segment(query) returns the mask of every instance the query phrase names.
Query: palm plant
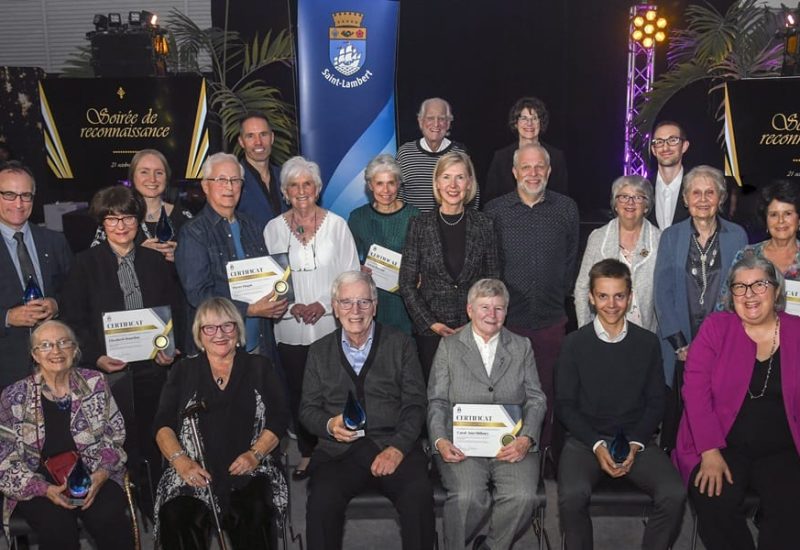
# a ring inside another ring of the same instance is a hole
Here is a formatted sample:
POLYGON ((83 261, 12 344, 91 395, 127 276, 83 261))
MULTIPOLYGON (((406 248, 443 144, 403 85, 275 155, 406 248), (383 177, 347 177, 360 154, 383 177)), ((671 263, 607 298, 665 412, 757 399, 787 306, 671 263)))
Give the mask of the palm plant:
POLYGON ((244 113, 252 110, 262 112, 267 116, 276 135, 273 153, 275 160, 281 163, 293 153, 296 131, 296 123, 291 105, 281 99, 280 89, 265 83, 257 74, 263 68, 276 63, 291 65, 295 59, 291 34, 285 29, 273 36, 271 30, 261 40, 257 34, 250 44, 245 43, 237 32, 218 28, 200 29, 189 17, 174 8, 166 20, 171 42, 169 66, 176 72, 192 72, 205 76, 208 84, 210 109, 217 117, 221 127, 225 150, 229 150, 232 144, 235 153, 239 152, 239 146, 236 140, 239 120, 244 113))
MULTIPOLYGON (((783 48, 783 42, 775 36, 781 22, 779 16, 767 8, 755 6, 758 0, 744 0, 736 2, 723 14, 710 5, 690 5, 685 12, 687 26, 685 30, 673 31, 667 55, 669 70, 657 78, 634 122, 638 128, 640 136, 648 136, 658 114, 669 99, 681 90, 696 82, 707 80, 709 96, 721 90, 726 82, 747 78, 778 76, 781 68, 783 48)), ((724 105, 721 97, 714 117, 720 123, 724 115, 724 105)), ((722 129, 719 136, 721 141, 722 129)))

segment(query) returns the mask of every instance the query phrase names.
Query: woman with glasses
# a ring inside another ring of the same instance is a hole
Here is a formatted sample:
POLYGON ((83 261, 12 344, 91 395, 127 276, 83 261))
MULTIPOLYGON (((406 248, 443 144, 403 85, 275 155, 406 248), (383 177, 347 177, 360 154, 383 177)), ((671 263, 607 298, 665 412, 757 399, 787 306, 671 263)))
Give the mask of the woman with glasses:
POLYGON ((209 298, 198 307, 191 331, 200 353, 176 364, 171 371, 159 404, 154 426, 158 447, 169 464, 157 487, 155 533, 161 549, 207 549, 211 531, 216 529, 214 507, 222 529, 226 530, 234 550, 264 550, 277 548, 275 518, 285 511, 288 496, 286 482, 278 467, 278 459, 272 455, 284 434, 289 420, 282 383, 271 361, 261 354, 250 354, 245 351, 245 327, 243 319, 232 302, 224 298, 209 298), (197 427, 201 448, 195 446, 190 417, 185 411, 196 410, 197 427))
MULTIPOLYGON (((770 238, 766 240, 746 247, 738 252, 734 258, 734 263, 748 255, 763 257, 772 262, 782 274, 787 286, 800 284, 795 281, 800 281, 800 240, 798 240, 798 230, 800 226, 800 196, 796 184, 785 180, 774 182, 761 190, 757 207, 757 213, 768 231, 770 238)), ((722 287, 717 309, 723 310, 727 300, 728 288, 722 287)))
MULTIPOLYGON (((75 328, 83 348, 82 364, 115 375, 114 385, 120 384, 119 388, 133 388, 119 394, 119 403, 130 435, 126 444, 132 474, 141 487, 150 487, 160 471, 160 456, 152 439, 152 420, 167 373, 166 369, 175 358, 161 351, 151 360, 128 363, 112 356, 106 351, 103 321, 104 313, 164 306, 170 306, 175 327, 172 334, 180 334, 182 320, 177 314, 181 292, 172 267, 161 253, 135 244, 143 214, 141 203, 130 188, 119 185, 98 190, 90 203, 90 212, 103 228, 107 237, 104 242, 77 255, 64 286, 62 318, 75 328), (149 479, 141 477, 140 462, 142 458, 148 461, 153 476, 149 479)), ((151 513, 152 502, 142 500, 141 504, 145 513, 151 513)))
POLYGON ((513 143, 495 152, 489 169, 484 187, 481 191, 482 201, 484 205, 493 199, 516 190, 517 183, 512 172, 514 152, 522 145, 537 144, 545 148, 550 156, 551 171, 546 189, 568 195, 568 179, 565 155, 563 151, 541 141, 540 137, 547 130, 549 123, 549 113, 544 103, 536 97, 522 97, 516 101, 509 111, 508 120, 509 128, 516 138, 513 143))
POLYGON ((79 517, 100 550, 125 550, 134 548, 134 535, 131 521, 126 515, 127 499, 123 490, 126 456, 122 446, 125 439, 125 425, 103 375, 95 370, 74 367, 81 354, 75 334, 65 323, 50 320, 36 327, 31 334, 31 351, 35 373, 7 387, 0 398, 0 472, 0 490, 4 495, 3 522, 7 529, 12 515, 23 517, 38 536, 38 548, 44 550, 79 549, 78 522, 79 517), (91 482, 82 504, 71 503, 66 483, 57 477, 68 468, 58 468, 58 464, 71 465, 80 460, 91 482))
POLYGON ((674 459, 689 489, 689 496, 698 515, 700 536, 707 550, 776 550, 796 547, 798 538, 796 501, 800 488, 800 319, 782 311, 785 303, 783 280, 775 265, 765 258, 749 254, 734 264, 725 283, 729 290, 725 312, 713 313, 704 323, 689 349, 685 370, 683 392, 685 408, 680 425, 674 459), (742 506, 747 490, 754 490, 759 497, 758 544, 754 545, 742 506))
POLYGON ((631 269, 633 288, 627 319, 653 332, 658 329, 653 298, 653 276, 661 231, 645 219, 653 200, 653 188, 649 180, 637 175, 617 177, 611 187, 611 206, 616 215, 608 224, 591 232, 588 239, 574 291, 576 313, 579 328, 591 322, 594 316, 589 303, 589 269, 599 261, 608 258, 618 259, 631 269))
POLYGON ((306 359, 310 345, 337 328, 331 305, 330 289, 333 282, 340 273, 359 269, 358 255, 353 237, 344 219, 332 212, 317 205, 323 187, 318 165, 298 155, 284 163, 280 175, 281 193, 291 209, 267 223, 264 232, 264 240, 271 253, 287 253, 292 273, 294 301, 280 320, 276 321, 274 330, 281 362, 285 371, 290 392, 291 407, 301 459, 293 474, 294 479, 306 479, 309 460, 315 444, 315 438, 298 422, 298 416, 306 359))
POLYGON ((690 344, 697 334, 703 321, 713 311, 728 269, 736 252, 747 244, 746 234, 740 226, 720 218, 718 214, 727 197, 725 180, 720 170, 701 164, 685 175, 683 182, 682 199, 689 210, 689 217, 663 231, 659 244, 654 277, 655 304, 659 327, 666 384, 672 388, 673 396, 668 400, 661 440, 662 447, 673 448, 675 431, 681 410, 680 394, 683 366, 690 344))
MULTIPOLYGON (((395 252, 400 253, 404 244, 409 221, 420 213, 419 209, 401 200, 397 195, 401 185, 401 173, 400 166, 391 155, 383 154, 374 158, 367 166, 364 173, 369 195, 372 199, 371 204, 367 204, 352 211, 348 220, 348 224, 355 240, 359 257, 362 262, 366 259, 372 245, 377 245, 395 252)), ((397 290, 391 291, 378 288, 379 303, 376 318, 381 323, 391 325, 409 334, 411 333, 411 322, 402 299, 397 290)), ((362 270, 371 271, 366 266, 362 270)))

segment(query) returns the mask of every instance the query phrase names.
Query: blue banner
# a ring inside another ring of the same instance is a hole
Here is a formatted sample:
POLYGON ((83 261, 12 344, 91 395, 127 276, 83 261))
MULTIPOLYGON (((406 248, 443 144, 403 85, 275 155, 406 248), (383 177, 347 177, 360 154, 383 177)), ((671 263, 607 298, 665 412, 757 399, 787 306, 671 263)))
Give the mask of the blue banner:
POLYGON ((322 205, 347 219, 351 210, 367 202, 363 171, 370 160, 380 153, 396 154, 395 109, 395 51, 399 2, 395 0, 298 0, 298 61, 300 96, 300 141, 302 155, 320 165, 324 185, 322 205))

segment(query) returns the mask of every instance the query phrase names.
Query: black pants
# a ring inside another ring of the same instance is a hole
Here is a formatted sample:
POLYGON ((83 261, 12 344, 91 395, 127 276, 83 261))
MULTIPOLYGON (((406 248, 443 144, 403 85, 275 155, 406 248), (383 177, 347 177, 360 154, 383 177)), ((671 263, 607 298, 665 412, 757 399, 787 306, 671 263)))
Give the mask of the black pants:
POLYGON ((427 387, 429 379, 433 361, 436 352, 438 348, 441 337, 437 335, 414 335, 415 342, 417 346, 418 353, 424 381, 427 387))
POLYGON ((390 498, 399 514, 403 550, 424 550, 433 548, 435 532, 432 489, 427 470, 428 459, 418 446, 408 453, 393 474, 382 477, 373 477, 370 467, 375 457, 380 452, 376 444, 367 439, 359 439, 345 456, 330 460, 315 453, 311 463, 311 473, 307 503, 306 531, 309 550, 341 550, 346 508, 351 499, 369 487, 390 498))
POLYGON ((298 448, 302 457, 310 457, 318 439, 301 425, 299 419, 299 410, 307 355, 310 346, 300 345, 293 345, 278 343, 278 351, 288 385, 291 411, 297 437, 298 448))
POLYGON ((800 458, 794 449, 781 453, 756 459, 752 459, 733 448, 724 448, 721 452, 730 469, 734 483, 723 482, 722 495, 710 497, 700 494, 694 483, 700 465, 693 470, 689 480, 689 494, 698 516, 700 537, 707 550, 752 550, 756 547, 746 523, 746 518, 742 505, 748 486, 760 496, 758 531, 758 550, 782 550, 799 547, 800 533, 798 526, 797 497, 800 492, 800 458))
MULTIPOLYGON (((228 535, 234 550, 269 550, 277 548, 277 530, 275 522, 275 510, 271 500, 271 491, 268 478, 258 475, 242 489, 233 491, 230 496, 230 507, 220 518, 222 526, 228 535)), ((188 496, 181 496, 169 501, 161 507, 159 515, 161 529, 159 539, 162 547, 166 550, 198 550, 208 548, 209 535, 216 530, 211 510, 201 500, 188 496)))
POLYGON ((80 519, 100 550, 133 550, 134 544, 132 521, 126 513, 127 499, 122 489, 116 482, 108 480, 101 488, 91 506, 86 510, 77 509, 71 510, 54 505, 47 497, 36 497, 30 500, 18 502, 14 512, 25 518, 38 537, 40 550, 78 550, 80 546, 77 520, 80 519))

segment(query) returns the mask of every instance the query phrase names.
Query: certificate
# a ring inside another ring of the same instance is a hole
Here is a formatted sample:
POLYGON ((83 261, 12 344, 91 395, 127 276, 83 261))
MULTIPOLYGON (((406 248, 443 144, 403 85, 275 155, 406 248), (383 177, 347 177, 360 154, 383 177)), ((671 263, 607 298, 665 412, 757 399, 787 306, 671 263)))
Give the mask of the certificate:
POLYGON ((402 258, 401 254, 376 244, 372 244, 369 250, 364 265, 372 270, 372 277, 377 287, 390 292, 396 292, 399 288, 398 282, 399 276, 399 272, 402 258))
POLYGON ((495 457, 501 448, 514 440, 522 427, 522 408, 518 405, 486 404, 456 404, 453 408, 453 444, 467 456, 478 457, 495 457))
POLYGON ((800 316, 800 281, 785 279, 786 299, 786 304, 785 309, 786 313, 798 316, 800 316))
POLYGON ((226 270, 231 298, 233 300, 245 302, 250 304, 254 303, 275 290, 276 294, 275 299, 287 299, 291 302, 294 298, 291 280, 291 269, 288 264, 288 258, 286 253, 227 262, 226 270))
POLYGON ((172 316, 169 305, 159 307, 103 313, 103 326, 106 351, 106 355, 125 362, 148 360, 154 359, 159 351, 163 351, 168 355, 174 355, 175 351, 172 316))

